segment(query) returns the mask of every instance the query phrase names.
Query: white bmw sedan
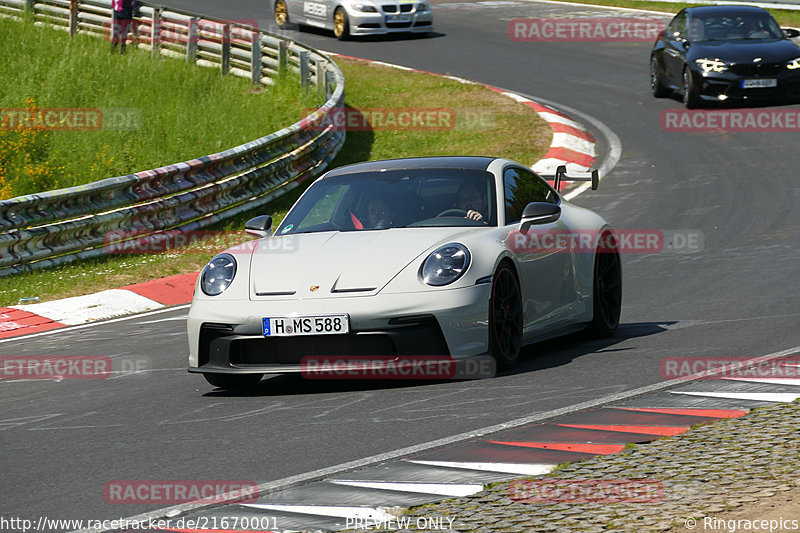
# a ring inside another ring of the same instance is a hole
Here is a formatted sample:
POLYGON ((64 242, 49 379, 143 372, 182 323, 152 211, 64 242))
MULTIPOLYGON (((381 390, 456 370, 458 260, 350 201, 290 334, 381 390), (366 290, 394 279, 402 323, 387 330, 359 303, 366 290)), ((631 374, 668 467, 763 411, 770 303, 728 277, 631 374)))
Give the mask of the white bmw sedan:
POLYGON ((433 14, 428 0, 295 0, 273 0, 272 4, 275 23, 282 29, 290 23, 318 27, 331 30, 338 39, 346 39, 351 36, 387 34, 400 32, 427 33, 433 30, 433 14))

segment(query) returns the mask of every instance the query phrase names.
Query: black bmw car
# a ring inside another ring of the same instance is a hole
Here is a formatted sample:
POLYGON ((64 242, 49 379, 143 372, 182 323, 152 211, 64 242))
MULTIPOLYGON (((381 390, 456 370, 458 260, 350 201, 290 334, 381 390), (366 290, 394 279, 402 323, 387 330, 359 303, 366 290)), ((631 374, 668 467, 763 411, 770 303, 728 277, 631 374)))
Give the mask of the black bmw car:
POLYGON ((800 95, 800 47, 790 39, 800 36, 796 29, 782 29, 768 11, 754 6, 708 6, 682 9, 673 19, 657 40, 651 52, 650 65, 650 81, 654 97, 667 97, 677 90, 688 108, 698 107, 707 102, 798 99, 800 95))

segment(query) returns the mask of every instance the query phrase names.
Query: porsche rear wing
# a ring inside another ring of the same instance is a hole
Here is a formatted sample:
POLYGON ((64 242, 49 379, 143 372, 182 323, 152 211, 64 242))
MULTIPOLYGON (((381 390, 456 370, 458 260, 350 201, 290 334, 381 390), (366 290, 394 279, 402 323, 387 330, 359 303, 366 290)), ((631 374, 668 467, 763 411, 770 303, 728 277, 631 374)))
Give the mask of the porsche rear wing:
POLYGON ((555 175, 540 175, 546 179, 553 179, 553 186, 556 191, 560 192, 560 187, 564 181, 582 181, 591 182, 591 190, 597 190, 599 182, 599 171, 595 169, 587 172, 572 172, 567 175, 566 165, 559 165, 556 169, 555 175))

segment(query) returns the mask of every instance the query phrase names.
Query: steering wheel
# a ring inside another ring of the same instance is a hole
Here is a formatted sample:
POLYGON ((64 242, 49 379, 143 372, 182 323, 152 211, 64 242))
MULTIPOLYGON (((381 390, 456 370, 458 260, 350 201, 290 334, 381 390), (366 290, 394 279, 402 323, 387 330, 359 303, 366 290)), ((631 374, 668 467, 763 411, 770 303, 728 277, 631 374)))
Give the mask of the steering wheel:
POLYGON ((450 208, 438 214, 435 218, 446 217, 466 217, 467 211, 462 209, 454 208, 450 208))

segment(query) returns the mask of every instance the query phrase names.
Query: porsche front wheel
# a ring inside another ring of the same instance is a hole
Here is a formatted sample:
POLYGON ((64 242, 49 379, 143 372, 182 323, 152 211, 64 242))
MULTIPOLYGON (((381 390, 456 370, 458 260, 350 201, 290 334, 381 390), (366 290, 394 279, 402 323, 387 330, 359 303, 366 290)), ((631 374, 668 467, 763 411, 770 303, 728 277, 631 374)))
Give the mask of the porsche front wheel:
POLYGON ((494 276, 490 303, 489 332, 491 353, 495 360, 499 369, 507 369, 512 367, 517 363, 521 349, 523 317, 520 286, 515 273, 508 265, 501 264, 494 276))
POLYGON ((212 386, 228 390, 238 390, 252 388, 261 380, 263 374, 226 374, 204 373, 203 376, 212 386))

